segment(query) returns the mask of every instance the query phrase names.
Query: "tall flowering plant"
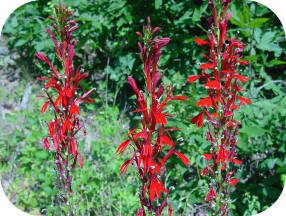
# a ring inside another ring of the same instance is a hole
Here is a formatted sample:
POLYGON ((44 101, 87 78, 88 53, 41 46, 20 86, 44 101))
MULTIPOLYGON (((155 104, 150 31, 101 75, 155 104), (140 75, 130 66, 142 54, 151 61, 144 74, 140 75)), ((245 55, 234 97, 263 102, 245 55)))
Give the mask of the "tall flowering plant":
POLYGON ((200 65, 202 72, 201 74, 189 77, 188 80, 191 84, 200 78, 203 82, 208 96, 200 99, 195 105, 202 109, 200 113, 194 117, 191 122, 201 128, 205 122, 207 129, 206 138, 211 144, 210 151, 202 155, 208 165, 202 170, 201 175, 209 177, 209 190, 204 200, 209 203, 213 208, 216 215, 226 215, 229 211, 230 193, 231 187, 233 187, 240 181, 235 177, 236 167, 240 165, 242 161, 238 159, 236 150, 238 131, 240 122, 235 119, 234 112, 240 109, 241 105, 251 104, 251 100, 240 95, 244 91, 241 85, 250 79, 241 75, 241 66, 248 65, 247 61, 242 60, 242 53, 244 46, 242 42, 238 40, 237 35, 233 38, 230 38, 227 33, 227 27, 231 14, 227 12, 228 7, 231 1, 229 0, 217 1, 209 0, 209 5, 214 16, 209 19, 209 23, 211 27, 207 36, 207 40, 196 38, 195 41, 199 46, 209 46, 209 54, 203 54, 207 62, 200 65))
POLYGON ((168 86, 166 92, 163 83, 159 84, 162 74, 158 70, 157 66, 161 53, 161 48, 165 46, 171 39, 165 38, 153 37, 154 34, 160 31, 159 27, 152 28, 150 24, 150 19, 148 16, 147 21, 147 25, 143 27, 143 33, 135 32, 139 38, 138 46, 140 52, 140 56, 143 62, 143 72, 145 80, 145 87, 144 91, 139 89, 135 81, 132 77, 128 77, 128 81, 136 96, 137 100, 137 109, 132 112, 141 113, 141 118, 136 128, 130 129, 127 135, 128 139, 121 143, 118 147, 116 152, 120 154, 124 152, 129 145, 132 149, 132 153, 131 158, 124 162, 120 167, 120 171, 125 174, 129 165, 133 164, 138 172, 141 183, 139 194, 139 198, 141 206, 137 212, 137 216, 146 216, 146 210, 154 213, 158 216, 162 214, 163 209, 168 205, 168 209, 169 215, 173 214, 171 204, 167 202, 167 198, 169 191, 164 185, 161 178, 162 172, 169 157, 174 154, 187 166, 189 162, 188 158, 183 154, 175 150, 176 143, 172 138, 170 132, 172 131, 179 130, 179 128, 167 128, 167 121, 166 117, 172 116, 163 111, 167 103, 172 100, 186 100, 186 96, 172 96, 172 87, 168 86), (162 193, 166 196, 160 201, 162 193), (165 155, 163 149, 168 149, 165 155))
POLYGON ((45 101, 41 109, 41 113, 45 113, 48 108, 53 114, 53 119, 47 123, 49 135, 43 139, 44 149, 52 151, 57 172, 57 185, 62 194, 62 198, 65 202, 67 194, 72 192, 71 181, 71 170, 76 167, 77 161, 82 168, 83 164, 83 157, 78 151, 79 142, 76 136, 84 126, 80 118, 80 112, 79 105, 84 102, 91 103, 92 99, 88 97, 93 90, 81 94, 79 82, 88 76, 87 72, 83 74, 80 68, 74 69, 73 61, 75 54, 75 48, 77 40, 73 39, 72 33, 78 28, 76 21, 72 19, 73 13, 61 4, 55 8, 55 16, 48 17, 53 21, 52 29, 48 28, 46 30, 50 37, 55 47, 55 54, 62 66, 61 70, 57 69, 43 52, 37 52, 36 57, 41 61, 45 63, 49 67, 48 76, 37 78, 45 83, 42 94, 37 97, 45 99, 45 101))

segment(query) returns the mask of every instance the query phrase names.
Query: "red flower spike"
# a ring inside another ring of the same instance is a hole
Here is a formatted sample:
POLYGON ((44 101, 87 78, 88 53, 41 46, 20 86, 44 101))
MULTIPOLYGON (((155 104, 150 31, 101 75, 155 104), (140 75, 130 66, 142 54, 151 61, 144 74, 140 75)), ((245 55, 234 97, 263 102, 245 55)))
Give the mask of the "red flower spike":
MULTIPOLYGON (((161 215, 165 207, 170 205, 167 200, 168 196, 168 191, 164 186, 160 178, 161 170, 165 168, 165 164, 172 155, 176 155, 186 166, 190 163, 188 159, 184 154, 174 150, 176 145, 169 132, 179 128, 167 128, 167 117, 173 116, 163 110, 170 101, 176 100, 181 101, 189 99, 185 96, 179 95, 172 96, 173 87, 169 85, 166 90, 163 83, 160 83, 163 74, 158 71, 158 62, 162 53, 161 48, 169 43, 170 39, 165 37, 154 37, 153 35, 161 30, 159 27, 153 28, 150 25, 150 19, 147 19, 147 25, 143 27, 143 33, 136 33, 140 40, 138 46, 141 58, 143 62, 143 74, 145 78, 144 88, 146 92, 139 90, 135 80, 131 77, 128 77, 128 82, 136 95, 137 108, 132 113, 139 113, 141 117, 137 127, 128 131, 128 139, 119 145, 116 151, 117 155, 121 153, 126 149, 128 145, 132 143, 133 151, 133 155, 131 159, 125 161, 120 168, 121 173, 125 174, 129 165, 133 163, 135 168, 138 172, 139 178, 141 183, 140 187, 139 196, 141 207, 137 212, 137 216, 146 216, 146 208, 153 214, 157 216, 161 215), (164 196, 162 204, 160 201, 162 196, 164 196), (168 148, 167 154, 163 151, 168 148)), ((169 207, 169 215, 172 211, 169 207)))
POLYGON ((54 46, 55 53, 60 64, 64 68, 57 69, 43 52, 37 52, 36 57, 50 68, 49 73, 46 77, 42 77, 37 79, 43 82, 45 87, 43 93, 40 98, 46 98, 40 112, 44 113, 50 107, 54 117, 48 124, 49 140, 47 137, 43 139, 44 149, 49 150, 51 141, 55 152, 53 153, 57 171, 57 179, 60 179, 59 185, 59 189, 63 195, 63 200, 67 200, 72 191, 71 178, 72 171, 77 163, 82 169, 84 159, 78 151, 78 143, 76 135, 84 125, 79 118, 80 112, 79 104, 84 102, 89 103, 93 101, 89 96, 94 89, 92 89, 80 95, 78 91, 83 88, 78 83, 89 75, 86 73, 81 73, 80 67, 76 70, 74 67, 75 48, 77 41, 73 39, 73 33, 78 27, 75 20, 72 19, 73 13, 60 3, 55 9, 56 16, 49 19, 53 22, 51 28, 46 29, 54 46))
POLYGON ((228 215, 230 209, 228 204, 230 198, 229 187, 237 185, 238 180, 234 178, 229 178, 235 174, 234 165, 241 165, 242 161, 236 159, 237 154, 236 148, 240 122, 235 119, 235 111, 240 109, 241 105, 252 104, 251 100, 240 95, 244 90, 242 84, 250 79, 241 74, 241 67, 247 65, 248 61, 243 60, 242 54, 245 46, 237 37, 231 38, 228 34, 228 22, 231 16, 228 12, 228 8, 231 1, 227 0, 219 1, 215 3, 213 0, 209 0, 209 8, 211 9, 213 16, 209 18, 210 27, 207 36, 208 40, 194 39, 199 46, 208 45, 209 49, 207 53, 202 54, 208 62, 201 64, 201 73, 197 75, 189 77, 188 80, 191 84, 199 78, 204 84, 208 96, 197 101, 196 106, 202 109, 200 113, 192 118, 191 123, 197 124, 199 128, 203 126, 204 118, 206 118, 205 124, 207 127, 206 139, 211 145, 210 154, 202 154, 208 165, 201 171, 201 175, 207 175, 211 180, 209 191, 205 199, 215 209, 221 209, 220 215, 228 215), (219 198, 214 201, 217 196, 219 198))

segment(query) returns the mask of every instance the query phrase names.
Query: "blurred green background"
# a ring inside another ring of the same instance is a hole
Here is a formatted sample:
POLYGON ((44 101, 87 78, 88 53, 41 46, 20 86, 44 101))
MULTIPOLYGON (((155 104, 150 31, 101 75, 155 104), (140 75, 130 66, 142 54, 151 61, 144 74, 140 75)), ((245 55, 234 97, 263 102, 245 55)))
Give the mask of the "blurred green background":
MULTIPOLYGON (((175 93, 189 96, 189 100, 184 102, 174 102, 166 108, 176 116, 168 121, 170 126, 175 125, 183 129, 174 136, 184 138, 179 148, 190 158, 191 164, 186 168, 175 156, 166 164, 168 173, 165 177, 166 187, 174 186, 175 190, 170 195, 169 200, 173 205, 175 215, 207 215, 207 206, 204 202, 204 197, 207 192, 207 181, 198 174, 205 165, 201 154, 207 152, 210 144, 205 141, 203 131, 190 124, 190 119, 199 111, 195 106, 195 102, 206 93, 200 84, 188 85, 185 78, 200 72, 199 63, 205 61, 201 55, 207 49, 195 45, 193 41, 195 37, 205 37, 208 28, 207 19, 210 15, 206 0, 153 0, 147 1, 125 0, 101 0, 97 1, 85 0, 72 1, 64 0, 63 2, 75 11, 75 18, 78 22, 80 28, 74 33, 79 40, 76 50, 76 65, 81 64, 90 75, 88 80, 83 84, 85 89, 97 88, 94 98, 96 102, 82 107, 88 135, 81 139, 81 150, 85 159, 84 169, 76 168, 73 178, 73 194, 70 204, 74 210, 75 215, 134 215, 139 205, 136 195, 138 184, 134 169, 130 167, 125 177, 119 173, 119 166, 129 157, 128 152, 122 156, 115 155, 116 148, 125 138, 125 134, 136 118, 131 112, 135 107, 133 94, 126 81, 127 76, 131 74, 142 84, 142 68, 137 49, 136 31, 141 31, 145 19, 149 14, 153 25, 162 27, 161 36, 171 37, 171 42, 164 50, 159 64, 164 76, 163 81, 166 85, 172 83, 175 88, 175 93)), ((54 62, 53 45, 44 29, 50 24, 48 18, 56 1, 39 1, 29 3, 17 9, 9 18, 3 28, 0 46, 0 165, 1 183, 8 197, 17 207, 35 215, 61 215, 67 212, 67 206, 57 206, 56 193, 54 182, 55 175, 52 157, 42 147, 41 140, 48 132, 43 122, 51 117, 40 113, 41 102, 36 97, 40 92, 41 87, 35 78, 46 73, 47 69, 34 58, 35 51, 44 51, 54 62)), ((254 2, 234 1, 231 5, 232 16, 229 27, 229 35, 237 35, 246 44, 245 57, 251 63, 241 72, 252 79, 246 86, 245 95, 253 100, 253 104, 244 107, 234 115, 242 122, 238 147, 239 158, 244 161, 238 173, 240 181, 232 195, 234 201, 231 205, 234 215, 251 215, 263 211, 276 201, 282 190, 286 177, 286 135, 285 131, 286 119, 286 77, 286 45, 285 34, 278 18, 268 9, 254 2)))

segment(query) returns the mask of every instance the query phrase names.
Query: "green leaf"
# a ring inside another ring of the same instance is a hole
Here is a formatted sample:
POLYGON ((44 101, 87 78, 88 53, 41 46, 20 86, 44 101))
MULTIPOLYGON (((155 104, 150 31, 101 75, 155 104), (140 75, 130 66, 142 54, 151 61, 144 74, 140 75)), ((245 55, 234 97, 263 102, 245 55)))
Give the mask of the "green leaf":
POLYGON ((264 160, 261 164, 262 167, 266 167, 271 170, 272 169, 273 169, 278 159, 277 158, 273 159, 272 158, 264 160))
POLYGON ((286 61, 278 60, 279 59, 274 59, 270 61, 268 65, 265 66, 271 67, 281 65, 285 65, 286 63, 286 61))
POLYGON ((267 22, 269 19, 270 18, 257 18, 253 20, 248 24, 248 27, 253 28, 255 28, 263 26, 263 24, 267 22))
POLYGON ((241 130, 240 128, 240 133, 244 133, 245 134, 249 137, 255 137, 263 135, 266 131, 264 129, 257 126, 244 126, 241 130))
POLYGON ((162 4, 162 0, 155 0, 155 9, 159 9, 160 8, 162 4))

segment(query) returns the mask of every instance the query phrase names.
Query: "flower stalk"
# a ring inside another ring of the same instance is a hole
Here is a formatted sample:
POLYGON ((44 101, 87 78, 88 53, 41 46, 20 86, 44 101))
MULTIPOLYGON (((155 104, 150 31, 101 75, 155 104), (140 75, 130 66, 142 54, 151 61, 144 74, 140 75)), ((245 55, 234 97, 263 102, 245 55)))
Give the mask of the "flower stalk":
MULTIPOLYGON (((85 126, 80 118, 80 110, 79 105, 84 102, 89 103, 94 101, 87 96, 95 89, 93 89, 80 95, 80 81, 89 76, 87 73, 83 73, 80 67, 74 69, 73 61, 75 54, 75 48, 77 40, 73 39, 73 33, 78 27, 76 21, 72 19, 74 13, 69 10, 63 5, 59 4, 55 9, 55 16, 48 16, 52 23, 52 28, 47 28, 46 30, 54 44, 56 57, 62 66, 59 70, 43 52, 37 52, 36 57, 49 67, 48 74, 37 79, 44 82, 43 93, 37 97, 45 100, 40 112, 44 113, 48 110, 53 113, 53 118, 47 124, 49 134, 43 140, 43 147, 51 152, 54 158, 57 176, 57 186, 61 194, 60 197, 63 202, 68 203, 68 197, 72 192, 72 182, 71 173, 78 161, 80 167, 83 167, 83 156, 78 152, 79 142, 77 138, 78 132, 85 126)), ((85 129, 83 133, 85 135, 85 129)))
POLYGON ((187 167, 189 163, 189 159, 183 154, 175 149, 176 143, 171 136, 171 132, 180 128, 167 128, 167 117, 173 116, 164 111, 165 106, 169 101, 176 100, 187 100, 186 96, 172 96, 172 86, 168 86, 166 91, 163 83, 159 84, 163 73, 158 71, 158 62, 162 53, 161 48, 168 44, 170 40, 169 38, 160 38, 154 35, 160 31, 159 27, 151 28, 150 19, 148 16, 147 23, 143 28, 143 33, 135 32, 139 38, 138 46, 141 59, 143 63, 143 71, 145 82, 145 91, 139 90, 136 82, 132 76, 128 77, 128 82, 136 95, 137 109, 132 112, 141 114, 141 118, 138 123, 136 128, 130 129, 127 135, 128 139, 121 143, 118 147, 116 153, 121 154, 125 151, 128 146, 132 146, 132 154, 131 158, 124 162, 120 167, 120 171, 125 174, 129 165, 133 164, 138 172, 141 184, 139 192, 139 199, 141 207, 137 210, 137 216, 146 216, 148 212, 153 213, 157 216, 161 215, 165 207, 168 206, 168 214, 172 215, 172 207, 167 199, 170 191, 164 185, 161 176, 165 170, 165 163, 174 153, 187 167), (167 150, 165 156, 163 149, 167 150), (161 194, 165 194, 164 198, 161 194))
POLYGON ((236 150, 238 131, 240 122, 236 120, 234 114, 236 110, 239 110, 241 105, 251 104, 251 100, 240 95, 244 91, 242 87, 243 83, 247 82, 249 78, 241 75, 241 67, 249 63, 242 59, 242 53, 244 49, 243 43, 237 39, 237 35, 232 38, 227 35, 227 25, 232 13, 226 12, 231 1, 229 0, 219 0, 217 1, 209 0, 209 6, 213 14, 209 20, 210 28, 207 41, 197 38, 194 41, 200 46, 209 46, 209 53, 202 55, 209 61, 200 65, 202 70, 201 74, 189 77, 188 81, 192 83, 199 79, 203 80, 205 89, 207 93, 207 97, 202 98, 195 104, 203 110, 196 116, 192 118, 191 122, 199 127, 203 127, 204 121, 207 126, 206 140, 212 144, 209 152, 202 155, 208 165, 202 170, 201 175, 209 177, 209 190, 204 200, 209 203, 214 215, 228 215, 230 212, 229 205, 231 188, 235 186, 239 181, 235 176, 237 166, 241 165, 242 161, 237 158, 237 150, 236 150))

